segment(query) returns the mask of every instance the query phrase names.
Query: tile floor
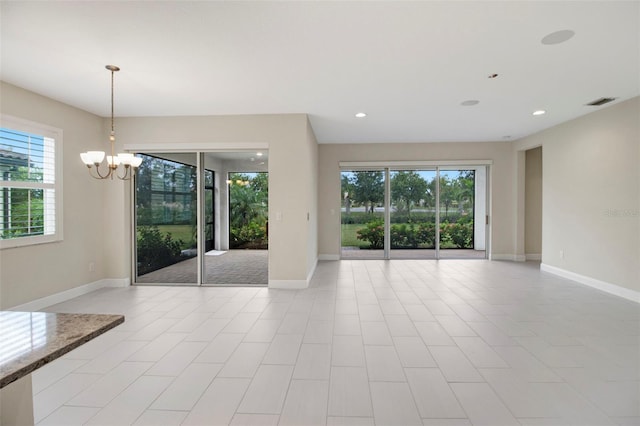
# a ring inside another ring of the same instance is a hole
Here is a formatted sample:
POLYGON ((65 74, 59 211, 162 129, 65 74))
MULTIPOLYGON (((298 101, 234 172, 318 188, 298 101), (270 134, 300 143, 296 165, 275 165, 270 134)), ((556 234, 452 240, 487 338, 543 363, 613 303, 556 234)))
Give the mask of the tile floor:
POLYGON ((297 292, 262 288, 133 287, 103 289, 45 310, 63 312, 125 313, 127 322, 33 374, 35 418, 38 425, 308 425, 640 425, 640 305, 539 271, 538 265, 480 260, 416 261, 361 261, 319 262, 311 287, 297 292))

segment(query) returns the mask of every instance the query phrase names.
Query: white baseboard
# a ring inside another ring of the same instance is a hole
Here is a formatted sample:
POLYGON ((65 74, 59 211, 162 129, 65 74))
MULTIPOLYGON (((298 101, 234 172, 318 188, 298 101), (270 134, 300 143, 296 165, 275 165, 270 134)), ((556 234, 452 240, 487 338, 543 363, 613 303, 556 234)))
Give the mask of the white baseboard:
POLYGON ((307 280, 271 280, 270 278, 268 286, 269 288, 278 289, 286 289, 290 290, 299 289, 304 289, 308 287, 308 283, 307 280))
POLYGON ((307 280, 274 280, 270 279, 268 286, 269 288, 278 289, 287 289, 291 290, 296 289, 304 289, 308 288, 312 278, 317 266, 318 259, 316 259, 306 279, 307 280))
POLYGON ((323 261, 336 261, 340 260, 340 255, 334 254, 319 254, 318 256, 318 260, 323 261))
POLYGON ((522 262, 526 261, 526 257, 525 255, 503 254, 491 254, 490 256, 490 260, 502 260, 513 261, 522 262))
POLYGON ((541 259, 541 254, 539 253, 528 253, 524 255, 527 261, 531 260, 532 261, 540 261, 541 259))
POLYGON ((308 275, 306 280, 307 282, 307 286, 309 285, 317 267, 318 259, 319 258, 316 258, 310 271, 308 275))
POLYGON ((600 290, 632 301, 640 304, 640 292, 617 285, 565 270, 557 267, 542 263, 539 270, 557 275, 600 290))
POLYGON ((16 311, 22 311, 29 312, 38 311, 47 307, 60 303, 105 287, 126 287, 130 285, 130 278, 121 278, 119 279, 103 279, 44 297, 30 302, 9 308, 9 310, 16 311))

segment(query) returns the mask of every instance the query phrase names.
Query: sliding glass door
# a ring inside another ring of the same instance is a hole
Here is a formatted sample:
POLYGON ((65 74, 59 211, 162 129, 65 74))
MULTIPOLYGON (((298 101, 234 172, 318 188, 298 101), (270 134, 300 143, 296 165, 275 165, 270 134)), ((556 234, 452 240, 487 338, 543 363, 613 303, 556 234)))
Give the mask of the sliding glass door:
POLYGON ((440 232, 440 258, 485 258, 484 241, 481 248, 475 245, 475 240, 484 238, 484 232, 475 232, 476 216, 480 217, 482 222, 484 222, 485 211, 480 211, 480 206, 476 204, 477 185, 476 180, 476 170, 472 169, 443 168, 439 170, 440 232))
POLYGON ((343 259, 385 259, 384 241, 385 231, 385 170, 346 170, 341 172, 341 194, 342 198, 341 219, 341 255, 343 259))
POLYGON ((152 155, 139 155, 144 159, 137 172, 135 192, 135 227, 136 245, 135 282, 142 283, 194 284, 198 282, 198 268, 197 195, 197 158, 195 153, 159 153, 152 155))
POLYGON ((432 259, 436 258, 436 191, 435 186, 437 170, 390 170, 390 258, 411 258, 432 259))
POLYGON ((268 285, 268 151, 198 152, 174 153, 158 152, 137 154, 143 159, 134 179, 134 224, 133 275, 135 284, 233 285, 268 285))
POLYGON ((341 171, 341 259, 410 259, 485 258, 487 187, 487 167, 483 165, 460 168, 443 166, 394 168, 388 167, 378 170, 368 170, 346 169, 341 171))

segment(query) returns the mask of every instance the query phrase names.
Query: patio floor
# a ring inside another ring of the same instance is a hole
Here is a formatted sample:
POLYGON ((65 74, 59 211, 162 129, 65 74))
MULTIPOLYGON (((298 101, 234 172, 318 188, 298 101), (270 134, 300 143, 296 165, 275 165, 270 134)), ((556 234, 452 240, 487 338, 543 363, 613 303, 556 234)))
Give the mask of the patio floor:
MULTIPOLYGON (((436 254, 435 249, 391 249, 390 254, 392 259, 436 259, 436 254)), ((440 249, 440 259, 485 259, 485 250, 461 249, 440 249)), ((353 247, 342 248, 341 253, 342 260, 353 259, 384 259, 384 250, 371 250, 367 249, 363 250, 353 247)))
MULTIPOLYGON (((204 260, 206 273, 205 284, 231 285, 235 284, 250 285, 268 285, 268 250, 230 250, 218 255, 206 255, 204 260)), ((138 277, 136 283, 153 284, 188 284, 193 285, 197 283, 197 258, 194 257, 175 264, 138 277)))

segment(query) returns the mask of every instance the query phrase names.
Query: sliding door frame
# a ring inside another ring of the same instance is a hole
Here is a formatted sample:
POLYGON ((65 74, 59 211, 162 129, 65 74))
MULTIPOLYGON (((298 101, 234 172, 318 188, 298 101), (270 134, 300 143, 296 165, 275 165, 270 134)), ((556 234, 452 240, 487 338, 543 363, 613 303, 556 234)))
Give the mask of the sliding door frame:
POLYGON ((197 254, 197 283, 136 283, 137 273, 136 262, 137 252, 137 223, 135 197, 137 176, 129 181, 130 197, 130 222, 131 266, 130 270, 131 276, 131 283, 135 285, 201 286, 211 285, 204 282, 204 251, 205 225, 204 220, 205 216, 204 207, 204 154, 209 153, 239 152, 246 151, 269 151, 269 143, 242 143, 232 144, 228 143, 214 144, 206 144, 198 143, 194 144, 181 144, 177 149, 176 144, 140 144, 124 145, 124 151, 144 155, 180 153, 196 154, 196 204, 197 254))
MULTIPOLYGON (((440 260, 440 169, 449 170, 453 169, 464 170, 477 170, 485 167, 486 175, 486 181, 484 194, 485 200, 485 218, 475 216, 475 200, 474 204, 474 241, 475 239, 475 221, 482 220, 485 225, 485 259, 489 259, 491 243, 490 233, 491 199, 491 178, 492 160, 456 160, 454 161, 401 161, 371 162, 339 162, 339 169, 340 173, 348 171, 383 171, 385 180, 384 185, 385 190, 384 201, 384 260, 391 259, 390 253, 391 247, 390 235, 391 221, 391 181, 390 176, 391 170, 421 171, 426 169, 435 170, 436 174, 435 197, 435 259, 440 260)), ((342 242, 340 248, 340 258, 342 258, 342 242)))

